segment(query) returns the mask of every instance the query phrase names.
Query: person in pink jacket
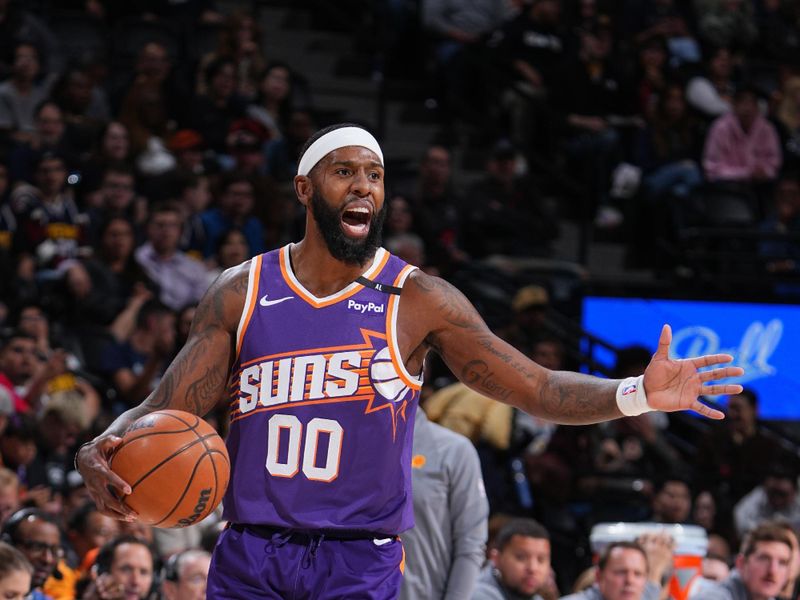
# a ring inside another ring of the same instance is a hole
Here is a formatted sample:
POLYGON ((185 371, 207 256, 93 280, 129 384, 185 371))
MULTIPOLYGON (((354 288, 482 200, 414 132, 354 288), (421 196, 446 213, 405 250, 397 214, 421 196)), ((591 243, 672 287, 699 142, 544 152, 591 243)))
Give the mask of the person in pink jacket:
POLYGON ((733 110, 715 120, 707 136, 703 154, 703 167, 708 181, 722 181, 755 182, 775 179, 782 162, 782 157, 778 135, 774 127, 760 112, 758 102, 758 92, 754 87, 745 85, 739 88, 734 97, 733 110))

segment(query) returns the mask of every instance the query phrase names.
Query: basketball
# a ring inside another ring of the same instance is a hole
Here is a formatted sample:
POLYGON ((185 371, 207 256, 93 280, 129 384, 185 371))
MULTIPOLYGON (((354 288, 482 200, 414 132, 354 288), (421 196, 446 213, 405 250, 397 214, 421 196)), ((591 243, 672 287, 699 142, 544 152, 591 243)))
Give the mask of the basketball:
POLYGON ((161 528, 179 528, 199 523, 218 506, 228 485, 230 469, 229 457, 223 440, 210 425, 198 416, 180 410, 160 410, 141 417, 130 426, 109 462, 111 469, 131 486, 132 493, 124 498, 126 504, 138 513, 138 521, 161 528))

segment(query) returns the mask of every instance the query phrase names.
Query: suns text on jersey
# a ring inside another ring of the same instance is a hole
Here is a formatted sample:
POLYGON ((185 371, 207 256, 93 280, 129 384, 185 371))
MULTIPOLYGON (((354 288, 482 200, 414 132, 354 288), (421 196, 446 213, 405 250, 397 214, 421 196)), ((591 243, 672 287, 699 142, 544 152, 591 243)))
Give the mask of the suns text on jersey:
POLYGON ((287 357, 267 360, 248 366, 241 371, 239 379, 239 413, 246 414, 259 406, 268 407, 294 402, 344 398, 359 395, 371 390, 366 367, 374 350, 355 350, 287 357))

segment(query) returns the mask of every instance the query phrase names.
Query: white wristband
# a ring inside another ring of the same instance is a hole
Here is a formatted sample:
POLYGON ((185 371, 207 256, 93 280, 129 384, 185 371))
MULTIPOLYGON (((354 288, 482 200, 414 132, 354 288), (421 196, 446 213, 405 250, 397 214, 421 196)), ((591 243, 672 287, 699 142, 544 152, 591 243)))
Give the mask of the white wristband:
POLYGON ((644 413, 654 411, 648 405, 643 383, 644 374, 637 377, 631 377, 623 380, 619 385, 616 392, 616 399, 618 407, 624 416, 636 416, 644 413))

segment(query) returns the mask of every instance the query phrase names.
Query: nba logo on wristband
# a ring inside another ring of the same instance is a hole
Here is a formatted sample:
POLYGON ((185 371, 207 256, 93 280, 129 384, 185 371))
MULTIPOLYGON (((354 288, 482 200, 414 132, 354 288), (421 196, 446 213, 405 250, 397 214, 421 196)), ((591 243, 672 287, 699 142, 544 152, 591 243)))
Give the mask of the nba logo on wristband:
POLYGON ((617 388, 616 397, 617 405, 624 416, 636 416, 653 410, 648 405, 643 383, 644 375, 639 375, 641 376, 628 378, 622 381, 617 388))

